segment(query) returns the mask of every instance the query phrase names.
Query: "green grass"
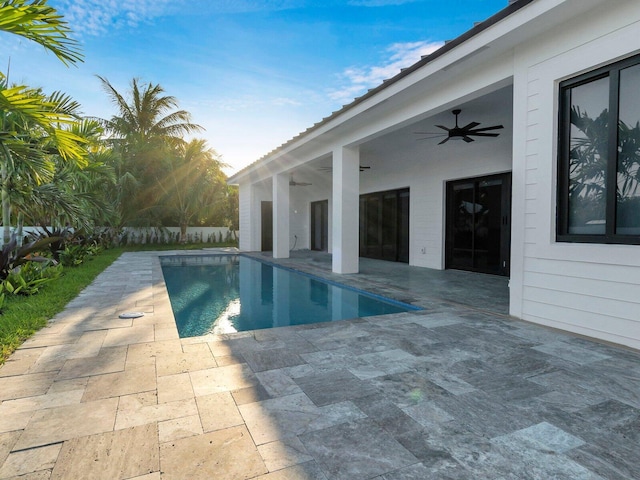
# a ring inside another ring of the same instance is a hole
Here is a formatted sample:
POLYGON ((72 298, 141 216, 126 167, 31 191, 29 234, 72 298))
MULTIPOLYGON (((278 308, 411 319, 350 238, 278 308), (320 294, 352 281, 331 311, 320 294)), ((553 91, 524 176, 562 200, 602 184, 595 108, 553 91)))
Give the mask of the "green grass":
POLYGON ((76 267, 65 267, 62 277, 43 286, 37 294, 30 296, 7 296, 0 317, 0 366, 4 363, 9 355, 28 338, 47 324, 48 320, 64 309, 68 302, 74 298, 114 261, 125 251, 186 250, 225 246, 237 246, 233 244, 192 244, 180 246, 174 245, 146 245, 130 246, 110 249, 76 267))

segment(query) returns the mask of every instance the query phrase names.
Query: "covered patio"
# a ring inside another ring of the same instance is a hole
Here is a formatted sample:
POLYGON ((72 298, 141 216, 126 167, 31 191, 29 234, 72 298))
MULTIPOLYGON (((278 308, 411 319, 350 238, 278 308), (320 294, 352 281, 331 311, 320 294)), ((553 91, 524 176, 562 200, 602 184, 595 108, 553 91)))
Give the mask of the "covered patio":
POLYGON ((410 266, 403 263, 383 261, 369 258, 359 258, 359 266, 360 270, 358 274, 336 274, 331 271, 332 261, 332 254, 307 250, 290 251, 289 259, 273 259, 271 252, 252 253, 248 255, 273 263, 309 273, 329 280, 348 285, 376 294, 429 309, 433 302, 441 302, 486 313, 507 316, 509 308, 509 278, 502 276, 481 274, 458 270, 440 270, 410 266))
MULTIPOLYGON (((593 479, 640 478, 637 467, 640 448, 640 356, 637 351, 600 343, 509 318, 505 315, 506 279, 464 272, 430 271, 402 265, 381 271, 377 262, 362 261, 360 274, 338 276, 345 283, 422 305, 423 311, 319 324, 268 329, 228 335, 179 339, 156 252, 125 253, 44 329, 24 344, 0 370, 0 478, 172 479, 177 478, 283 480, 380 479, 593 479), (129 311, 146 312, 140 319, 119 319, 118 314, 129 311)), ((328 256, 301 253, 280 262, 323 277, 332 276, 328 256)))

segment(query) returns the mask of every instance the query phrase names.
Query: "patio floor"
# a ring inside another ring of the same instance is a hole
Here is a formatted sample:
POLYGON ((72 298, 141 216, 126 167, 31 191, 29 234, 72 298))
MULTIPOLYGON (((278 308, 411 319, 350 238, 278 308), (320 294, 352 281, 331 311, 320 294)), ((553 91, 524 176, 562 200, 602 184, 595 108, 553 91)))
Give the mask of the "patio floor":
POLYGON ((265 480, 376 479, 640 479, 640 353, 513 320, 507 316, 507 279, 462 272, 441 272, 362 259, 359 275, 334 276, 330 271, 330 257, 302 252, 281 263, 423 306, 424 311, 306 326, 288 327, 230 335, 179 339, 163 281, 157 253, 125 253, 46 327, 26 342, 0 370, 0 478, 34 479, 258 479, 265 480), (143 310, 145 317, 120 320, 118 313, 143 310))

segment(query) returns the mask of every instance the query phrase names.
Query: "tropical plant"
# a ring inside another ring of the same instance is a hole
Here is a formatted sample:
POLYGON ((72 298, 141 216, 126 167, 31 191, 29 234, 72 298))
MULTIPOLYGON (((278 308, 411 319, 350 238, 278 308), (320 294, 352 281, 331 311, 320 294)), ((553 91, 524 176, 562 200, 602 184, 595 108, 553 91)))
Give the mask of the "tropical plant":
POLYGON ((9 241, 9 233, 11 210, 11 204, 19 197, 25 198, 31 195, 33 187, 45 183, 52 178, 55 168, 53 163, 52 154, 56 154, 64 161, 73 161, 81 165, 86 160, 87 152, 84 146, 84 140, 69 128, 78 123, 75 113, 80 106, 66 95, 56 92, 48 97, 38 89, 19 87, 6 88, 6 83, 0 77, 0 146, 2 205, 2 218, 4 229, 3 239, 5 243, 9 241))
POLYGON ((117 223, 116 210, 113 200, 109 197, 112 187, 115 183, 115 175, 113 169, 109 164, 113 155, 112 151, 100 144, 102 129, 97 121, 83 120, 72 127, 73 133, 84 140, 87 151, 86 162, 80 166, 77 162, 66 162, 59 155, 55 154, 49 156, 54 172, 47 181, 38 185, 32 185, 30 192, 14 202, 15 209, 24 215, 26 221, 33 225, 45 226, 50 225, 56 228, 71 226, 75 229, 92 229, 98 226, 108 226, 117 223))
MULTIPOLYGON (((46 159, 47 149, 56 148, 63 159, 82 159, 84 155, 80 139, 69 130, 61 127, 72 125, 76 120, 68 111, 71 100, 59 92, 47 97, 40 90, 21 85, 10 87, 5 75, 0 72, 0 159, 2 163, 0 171, 3 231, 4 244, 10 241, 11 187, 19 174, 28 171, 36 182, 51 172, 46 159)), ((58 57, 66 66, 83 60, 78 42, 70 37, 70 28, 56 10, 48 5, 46 0, 5 0, 0 5, 0 30, 21 36, 38 43, 58 57)))
POLYGON ((180 243, 185 243, 187 239, 186 234, 187 227, 198 217, 205 217, 224 200, 224 194, 226 190, 226 177, 221 169, 226 166, 215 151, 207 146, 205 140, 195 139, 186 144, 181 144, 176 147, 175 154, 168 158, 164 177, 158 180, 158 186, 162 196, 162 204, 167 215, 180 226, 180 243))
POLYGON ((28 262, 51 262, 51 259, 44 256, 35 255, 47 247, 47 245, 56 240, 56 237, 52 237, 37 239, 19 247, 15 233, 11 235, 10 241, 2 245, 0 252, 0 281, 5 279, 18 267, 28 262))
POLYGON ((47 0, 33 0, 29 3, 25 0, 4 0, 0 5, 0 30, 18 35, 40 44, 59 58, 65 65, 74 64, 84 59, 80 50, 78 42, 70 37, 71 31, 68 25, 55 9, 47 4, 47 0))
POLYGON ((39 264, 35 262, 29 262, 10 272, 8 276, 0 284, 0 293, 3 297, 5 294, 20 295, 31 295, 36 294, 43 285, 59 278, 62 273, 62 265, 57 265, 49 263, 39 264))
POLYGON ((178 110, 178 103, 176 97, 164 95, 164 89, 158 84, 142 83, 135 77, 131 82, 131 91, 124 95, 118 92, 108 80, 102 77, 98 77, 117 110, 117 114, 110 119, 103 121, 111 143, 119 158, 115 166, 117 183, 114 196, 119 200, 120 225, 159 226, 162 213, 158 207, 156 195, 157 180, 163 177, 163 163, 173 152, 176 147, 184 143, 182 136, 202 130, 200 126, 191 122, 191 116, 186 110, 178 110))

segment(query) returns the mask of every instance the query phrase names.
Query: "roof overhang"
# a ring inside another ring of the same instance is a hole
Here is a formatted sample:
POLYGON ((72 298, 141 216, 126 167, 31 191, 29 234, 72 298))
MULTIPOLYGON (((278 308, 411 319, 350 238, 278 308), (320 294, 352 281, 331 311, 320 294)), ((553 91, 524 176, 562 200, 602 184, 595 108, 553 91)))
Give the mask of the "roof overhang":
POLYGON ((330 143, 330 139, 340 131, 347 128, 353 120, 384 108, 392 101, 402 99, 403 93, 418 84, 426 85, 430 83, 441 82, 448 77, 459 75, 481 63, 513 50, 516 46, 524 44, 545 30, 561 24, 581 12, 600 4, 604 0, 514 0, 505 8, 453 40, 446 43, 442 47, 356 99, 315 124, 253 163, 229 177, 228 183, 237 184, 262 178, 267 172, 274 173, 282 170, 292 162, 292 153, 319 142, 330 143))

